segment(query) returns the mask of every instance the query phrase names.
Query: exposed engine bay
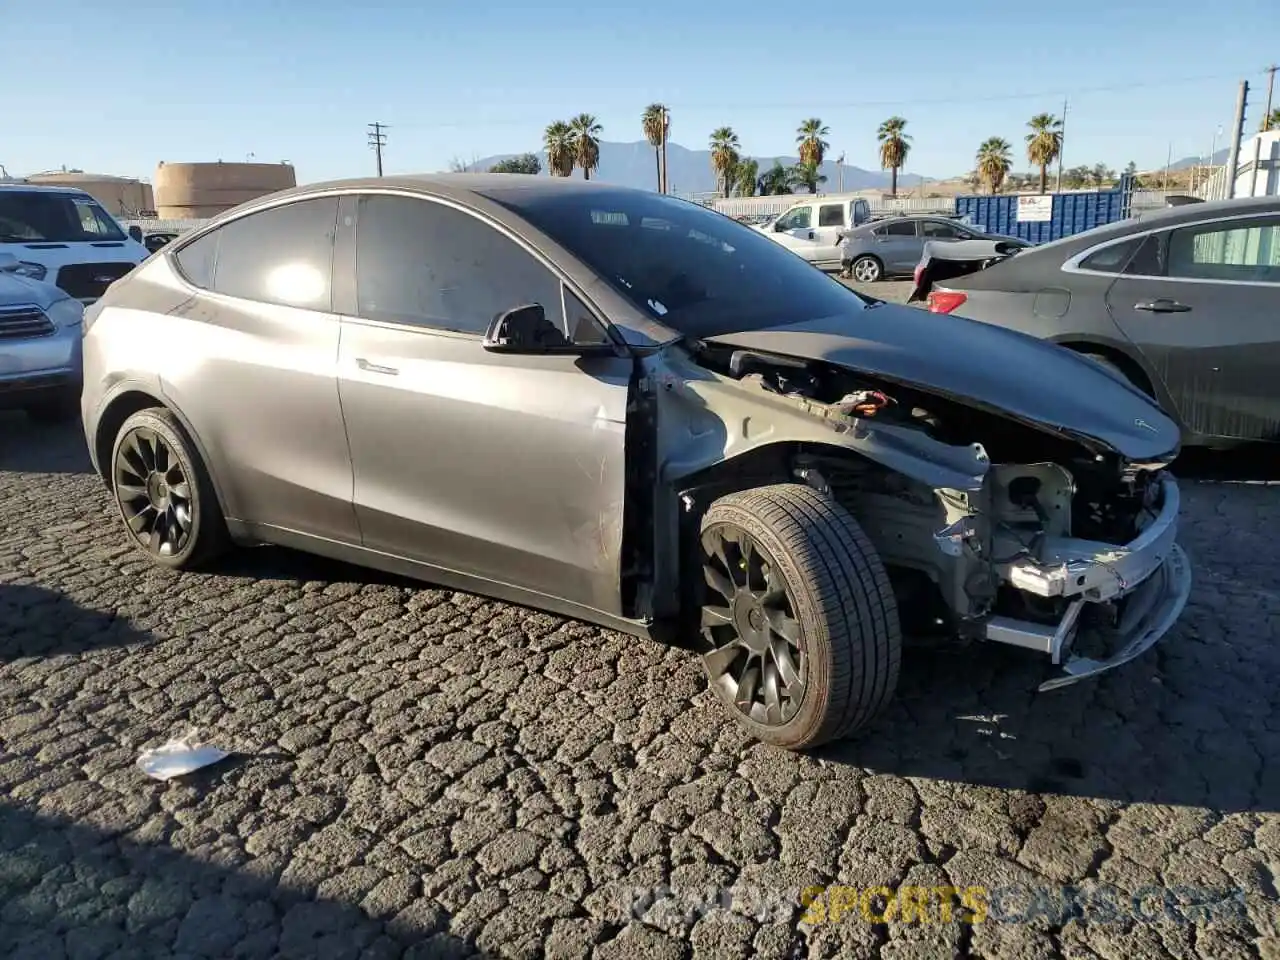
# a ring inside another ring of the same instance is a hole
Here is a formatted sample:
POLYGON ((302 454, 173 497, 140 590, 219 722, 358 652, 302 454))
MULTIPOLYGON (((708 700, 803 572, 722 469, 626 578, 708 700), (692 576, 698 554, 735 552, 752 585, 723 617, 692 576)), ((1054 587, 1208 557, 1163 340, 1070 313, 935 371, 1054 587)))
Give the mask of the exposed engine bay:
MULTIPOLYGON (((1053 664, 1064 664, 1083 628, 1132 629, 1132 598, 1178 549, 1174 543, 1178 494, 1162 463, 1133 465, 1102 445, 1016 420, 972 401, 948 398, 827 364, 702 343, 696 353, 699 364, 784 399, 823 419, 852 423, 872 434, 880 423, 919 432, 937 443, 983 450, 990 463, 979 490, 933 487, 857 454, 824 446, 794 451, 790 468, 793 476, 834 496, 858 520, 888 568, 907 636, 939 635, 1012 644, 1049 654, 1053 664)), ((1042 689, 1073 682, 1072 667, 1083 677, 1118 664, 1120 653, 1105 662, 1078 655, 1068 665, 1068 677, 1046 683, 1042 689)), ((1123 660, 1137 656, 1126 647, 1123 660)))

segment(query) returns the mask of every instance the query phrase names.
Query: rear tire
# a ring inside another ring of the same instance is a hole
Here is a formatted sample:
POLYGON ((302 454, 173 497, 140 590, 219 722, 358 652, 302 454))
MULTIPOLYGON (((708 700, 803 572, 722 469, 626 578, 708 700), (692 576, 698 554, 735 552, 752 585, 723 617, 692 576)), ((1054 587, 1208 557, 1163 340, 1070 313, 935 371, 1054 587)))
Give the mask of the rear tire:
POLYGON ((759 740, 792 750, 806 749, 848 736, 878 715, 896 692, 900 661, 901 633, 895 598, 880 557, 852 515, 829 496, 801 484, 780 484, 730 494, 713 502, 700 525, 704 587, 702 622, 706 651, 703 660, 709 683, 734 718, 759 740))
POLYGON ((1151 390, 1143 384, 1136 381, 1110 358, 1104 355, 1093 353, 1082 353, 1083 356, 1102 366, 1119 378, 1130 384, 1148 396, 1152 396, 1151 390))
POLYGON ((883 276, 883 266, 877 258, 868 255, 859 257, 852 262, 850 273, 856 281, 864 283, 871 283, 879 281, 883 276))
POLYGON ((129 540, 159 566, 175 570, 193 570, 205 565, 227 549, 230 537, 208 472, 178 419, 166 408, 150 408, 132 414, 119 428, 112 450, 109 473, 112 492, 129 540))

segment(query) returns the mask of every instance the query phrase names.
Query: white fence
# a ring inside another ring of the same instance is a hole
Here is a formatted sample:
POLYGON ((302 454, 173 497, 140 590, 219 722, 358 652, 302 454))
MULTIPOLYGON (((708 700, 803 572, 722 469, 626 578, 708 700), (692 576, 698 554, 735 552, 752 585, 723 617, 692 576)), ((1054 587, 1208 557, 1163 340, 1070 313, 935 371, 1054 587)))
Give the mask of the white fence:
MULTIPOLYGON (((793 206, 810 201, 819 201, 834 194, 819 193, 815 194, 792 194, 776 196, 694 199, 728 216, 759 216, 779 214, 793 206)), ((860 196, 867 201, 873 214, 898 214, 925 213, 950 214, 955 210, 954 198, 888 197, 872 194, 842 194, 838 196, 860 196)))

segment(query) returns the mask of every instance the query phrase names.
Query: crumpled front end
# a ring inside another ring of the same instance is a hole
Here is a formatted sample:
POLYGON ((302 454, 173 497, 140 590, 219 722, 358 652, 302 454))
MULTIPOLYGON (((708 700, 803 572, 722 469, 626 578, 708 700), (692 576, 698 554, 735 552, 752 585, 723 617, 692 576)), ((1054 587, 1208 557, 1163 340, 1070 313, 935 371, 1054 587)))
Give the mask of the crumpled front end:
POLYGON ((1030 468, 1005 467, 996 469, 992 492, 998 521, 992 536, 994 556, 989 561, 1005 593, 1013 595, 1003 606, 1017 608, 1017 615, 995 613, 983 623, 983 639, 1037 650, 1063 669, 1062 674, 1041 684, 1040 691, 1058 688, 1128 663, 1152 647, 1169 631, 1183 611, 1191 589, 1189 560, 1177 543, 1180 498, 1176 480, 1165 471, 1139 473, 1118 484, 1110 499, 1083 503, 1067 470, 1042 464, 1038 473, 1055 477, 1046 485, 1030 468), (1019 523, 1011 515, 1028 507, 1037 515, 1034 523, 1019 523), (1073 513, 1093 508, 1101 513, 1073 519, 1073 513), (1060 516, 1044 517, 1046 499, 1060 516), (1085 527, 1085 536, 1073 535, 1075 527, 1085 527))

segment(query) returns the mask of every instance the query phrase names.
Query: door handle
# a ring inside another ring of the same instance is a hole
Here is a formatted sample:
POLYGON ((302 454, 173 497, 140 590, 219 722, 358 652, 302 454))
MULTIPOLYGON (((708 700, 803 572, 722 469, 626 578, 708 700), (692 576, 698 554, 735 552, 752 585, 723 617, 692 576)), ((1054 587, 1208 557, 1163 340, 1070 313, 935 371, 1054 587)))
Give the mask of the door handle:
POLYGON ((356 362, 359 369, 367 372, 391 376, 396 376, 400 373, 398 369, 373 363, 366 359, 362 358, 358 358, 356 362))
POLYGON ((815 234, 813 230, 809 230, 807 236, 808 239, 812 240, 815 238, 815 234))
POLYGON ((1153 300, 1141 301, 1133 307, 1137 310, 1158 313, 1174 313, 1191 311, 1191 307, 1167 298, 1158 298, 1153 300))

